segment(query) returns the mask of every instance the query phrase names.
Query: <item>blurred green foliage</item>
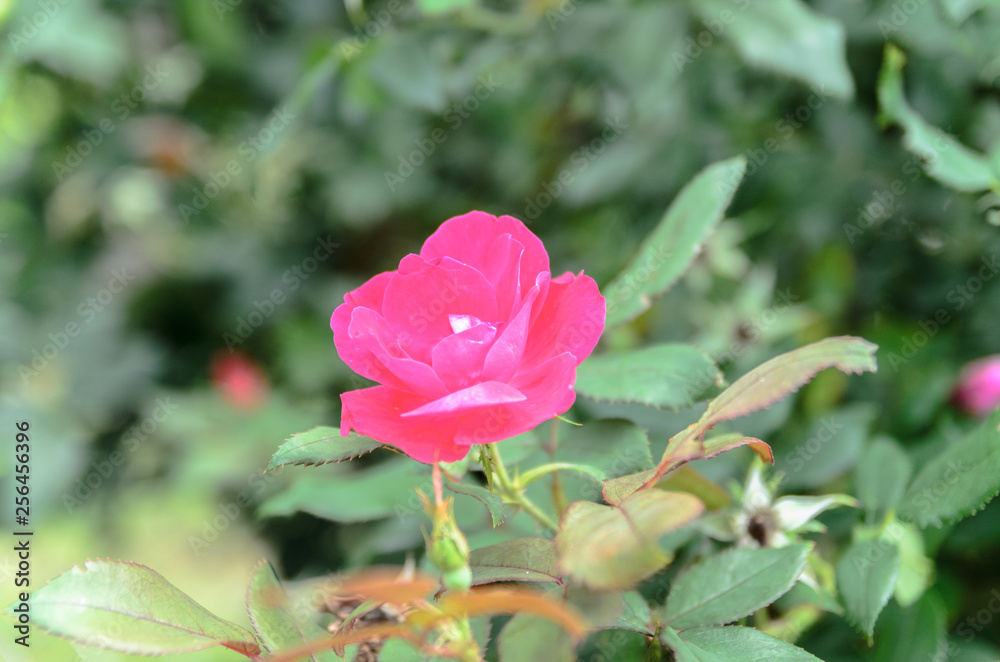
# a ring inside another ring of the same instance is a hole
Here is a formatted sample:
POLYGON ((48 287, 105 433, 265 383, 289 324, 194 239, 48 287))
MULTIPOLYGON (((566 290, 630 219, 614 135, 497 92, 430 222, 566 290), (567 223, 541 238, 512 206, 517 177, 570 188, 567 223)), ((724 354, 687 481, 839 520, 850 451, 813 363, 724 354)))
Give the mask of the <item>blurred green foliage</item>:
MULTIPOLYGON (((651 342, 689 341, 715 357, 730 380, 777 353, 828 335, 855 334, 880 344, 880 373, 858 380, 826 372, 795 399, 753 416, 740 430, 771 441, 790 490, 848 491, 873 434, 895 439, 918 467, 970 426, 946 401, 962 363, 1000 350, 1000 279, 982 277, 1000 253, 1000 4, 994 0, 778 1, 397 0, 366 2, 228 0, 0 0, 0 387, 3 421, 28 420, 32 425, 33 585, 88 557, 125 557, 150 565, 219 616, 242 619, 239 596, 256 561, 267 554, 292 579, 375 561, 398 562, 421 544, 419 515, 337 525, 307 514, 258 520, 258 506, 288 486, 292 469, 261 475, 276 447, 291 434, 339 420, 339 392, 365 385, 337 358, 327 320, 343 293, 398 262, 446 218, 474 209, 519 217, 544 240, 556 272, 585 270, 604 285, 619 273, 680 188, 706 165, 742 153, 750 163, 729 215, 682 283, 633 323, 605 335, 606 349, 632 349, 651 342), (216 365, 233 350, 252 358, 260 397, 250 398, 216 365), (925 172, 920 141, 943 133, 963 145, 925 172), (940 175, 954 153, 970 152, 972 174, 940 175), (882 74, 881 108, 878 88, 887 41, 907 55, 882 74), (831 419, 844 429, 833 444, 813 444, 831 419)), ((904 660, 890 642, 907 631, 934 629, 963 649, 949 660, 995 660, 1000 639, 994 612, 976 622, 999 586, 1000 508, 995 503, 971 520, 921 534, 938 581, 919 609, 886 611, 882 645, 872 650, 841 618, 825 617, 798 643, 825 660, 904 660)), ((655 455, 691 414, 581 400, 571 417, 628 416, 648 430, 655 455)), ((0 654, 8 660, 126 660, 36 635, 29 655, 3 637, 0 654)), ((746 457, 732 452, 701 468, 716 480, 743 480, 746 457)), ((824 515, 832 538, 849 543, 850 512, 824 515)), ((12 565, 4 560, 0 599, 13 600, 12 565)), ((233 653, 208 651, 177 659, 230 660, 233 653)), ((338 510, 336 489, 314 514, 338 510)), ((385 495, 370 509, 380 517, 393 507, 385 495)), ((507 461, 517 460, 519 442, 506 442, 507 461)), ((3 453, 0 471, 10 476, 10 453, 3 453)), ((270 514, 294 511, 272 500, 270 514)))

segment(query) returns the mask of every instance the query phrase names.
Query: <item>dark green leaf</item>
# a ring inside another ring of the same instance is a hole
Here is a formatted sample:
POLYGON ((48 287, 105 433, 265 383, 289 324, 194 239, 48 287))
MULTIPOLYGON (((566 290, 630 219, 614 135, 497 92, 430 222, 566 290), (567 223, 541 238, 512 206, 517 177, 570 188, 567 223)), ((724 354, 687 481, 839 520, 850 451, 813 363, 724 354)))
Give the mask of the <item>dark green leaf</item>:
POLYGON ((852 621, 866 634, 871 638, 875 622, 891 595, 897 579, 900 567, 900 555, 895 545, 890 541, 880 538, 853 543, 841 558, 837 566, 837 583, 845 605, 848 618, 852 621))
POLYGON ((886 437, 880 437, 865 449, 855 468, 855 480, 858 497, 865 508, 874 514, 883 514, 896 507, 903 495, 912 472, 912 462, 908 456, 896 442, 886 437))
POLYGON ((664 621, 676 629, 727 623, 748 615, 772 603, 791 588, 804 567, 811 545, 802 543, 774 549, 733 549, 709 558, 685 571, 676 580, 667 599, 664 621))
POLYGON ((742 178, 746 165, 744 157, 736 157, 710 166, 702 171, 681 190, 668 209, 659 224, 643 243, 638 254, 618 277, 602 290, 607 298, 607 326, 612 327, 629 321, 649 308, 653 297, 667 290, 694 260, 724 214, 742 178))
POLYGON ((576 390, 583 395, 599 400, 643 403, 647 405, 677 409, 691 405, 702 397, 708 389, 721 383, 721 375, 712 360, 697 348, 681 344, 665 344, 630 352, 600 355, 589 359, 578 367, 576 390))
POLYGON ((544 538, 518 538, 471 551, 469 563, 472 571, 474 585, 505 581, 548 582, 562 583, 561 575, 558 569, 555 551, 552 541, 544 538))
POLYGON ((257 655, 260 651, 256 638, 250 631, 215 616, 148 567, 132 562, 108 561, 88 561, 65 572, 31 594, 31 609, 33 624, 46 631, 79 644, 104 648, 136 655, 168 655, 222 646, 247 655, 257 655))
POLYGON ((378 465, 360 470, 354 470, 341 466, 318 469, 299 475, 288 489, 264 502, 257 513, 263 517, 288 515, 300 511, 337 522, 359 522, 395 516, 402 518, 422 514, 424 509, 414 490, 419 487, 426 494, 430 493, 430 480, 425 467, 407 458, 395 458, 378 465))
POLYGON ((925 594, 919 601, 910 607, 904 609, 893 603, 889 604, 882 615, 875 639, 876 645, 873 658, 875 662, 912 662, 916 660, 942 660, 947 643, 944 608, 933 594, 925 594))
POLYGON ((347 437, 342 437, 338 428, 320 426, 306 432, 293 435, 274 453, 266 471, 273 470, 286 465, 299 465, 314 466, 345 461, 361 456, 384 446, 384 444, 353 432, 347 437))
POLYGON ((986 505, 1000 490, 1000 408, 972 432, 950 446, 924 466, 910 485, 899 508, 898 515, 903 521, 915 521, 922 527, 955 521, 971 515, 986 505))

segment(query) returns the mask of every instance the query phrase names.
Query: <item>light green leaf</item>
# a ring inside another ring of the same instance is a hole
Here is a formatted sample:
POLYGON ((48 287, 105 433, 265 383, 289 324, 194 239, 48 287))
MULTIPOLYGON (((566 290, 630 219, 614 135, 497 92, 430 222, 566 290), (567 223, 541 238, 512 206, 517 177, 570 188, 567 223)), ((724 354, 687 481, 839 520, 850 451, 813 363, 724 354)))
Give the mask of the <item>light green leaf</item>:
POLYGON ((791 588, 804 567, 811 544, 800 543, 772 549, 732 549, 709 558, 687 570, 679 576, 672 587, 666 603, 664 621, 675 628, 687 628, 703 625, 715 625, 734 621, 769 605, 791 588))
POLYGON ((926 556, 923 537, 919 529, 914 524, 902 524, 897 521, 893 524, 898 534, 895 541, 900 554, 900 571, 894 589, 894 597, 901 606, 907 607, 913 604, 919 599, 930 584, 934 568, 934 562, 926 556))
POLYGON ((624 608, 621 614, 612 626, 614 628, 634 630, 645 634, 652 635, 654 630, 650 627, 652 616, 650 608, 644 597, 638 591, 625 591, 623 595, 624 608))
POLYGON ((874 372, 878 369, 874 356, 877 346, 863 339, 849 336, 841 336, 824 339, 778 356, 757 367, 739 379, 711 402, 699 422, 700 428, 707 429, 721 422, 737 418, 768 407, 797 390, 819 372, 830 367, 835 367, 846 373, 874 372))
POLYGON ((880 437, 865 449, 855 468, 855 480, 857 493, 864 507, 872 514, 884 514, 896 507, 903 495, 912 472, 912 462, 900 446, 890 438, 880 437))
POLYGON ((347 437, 342 437, 338 428, 320 426, 306 432, 295 434, 279 447, 272 457, 266 471, 270 471, 286 465, 297 465, 314 466, 354 459, 386 445, 353 432, 347 437))
POLYGON ((674 409, 690 406, 702 397, 708 389, 721 383, 721 375, 712 360, 701 351, 691 346, 680 344, 663 344, 635 351, 594 356, 578 367, 576 390, 586 396, 603 401, 633 402, 674 409))
POLYGON ((499 658, 500 662, 523 662, 527 660, 545 660, 549 662, 575 662, 574 648, 568 633, 557 624, 549 620, 538 617, 532 614, 518 614, 513 617, 502 630, 497 641, 499 658))
POLYGON ((488 489, 480 485, 464 482, 455 482, 451 480, 444 480, 443 482, 445 487, 456 494, 468 496, 477 500, 487 508, 491 516, 493 527, 499 526, 505 518, 505 512, 503 502, 499 495, 493 493, 488 489))
POLYGON ((885 49, 883 63, 879 76, 877 91, 878 95, 880 116, 883 123, 900 125, 904 131, 903 143, 907 150, 924 159, 927 174, 945 185, 959 191, 974 192, 1000 187, 999 175, 991 166, 987 157, 968 148, 940 129, 929 124, 909 106, 905 98, 902 73, 906 56, 896 47, 890 43, 885 49))
MULTIPOLYGON (((267 652, 274 653, 282 649, 294 647, 319 638, 327 634, 318 624, 297 619, 295 612, 271 564, 265 560, 260 563, 252 575, 247 591, 246 600, 247 610, 254 629, 267 652)), ((333 662, 342 659, 330 652, 311 654, 305 659, 314 662, 333 662)))
POLYGON ((812 85, 816 92, 849 101, 854 95, 854 84, 846 60, 846 37, 844 28, 838 21, 818 14, 799 0, 769 0, 765 2, 749 2, 742 6, 729 0, 698 0, 691 4, 706 21, 719 21, 724 12, 734 15, 730 24, 724 26, 723 35, 732 42, 744 61, 751 65, 786 75, 812 85))
POLYGON ((317 469, 298 475, 287 490, 270 498, 262 504, 258 511, 261 517, 289 515, 299 511, 306 512, 322 518, 340 522, 361 522, 395 516, 403 518, 423 513, 422 505, 414 490, 419 487, 426 494, 430 493, 430 481, 424 466, 405 458, 394 458, 389 461, 360 470, 352 470, 342 466, 317 469))
POLYGON ((740 626, 728 626, 726 627, 700 627, 686 630, 674 635, 685 645, 682 653, 677 656, 677 662, 821 662, 819 659, 802 649, 753 628, 740 626))
POLYGON ((972 514, 986 505, 1000 490, 1000 408, 972 432, 950 446, 922 467, 903 498, 897 514, 902 521, 914 521, 922 527, 956 521, 972 514))
POLYGON ((711 165, 703 170, 680 191, 658 225, 643 243, 638 254, 620 275, 602 290, 607 298, 607 313, 606 324, 609 328, 629 321, 649 308, 653 297, 667 290, 694 260, 720 220, 731 201, 745 170, 746 162, 743 157, 737 157, 711 165))
POLYGON ((853 543, 841 558, 837 565, 837 582, 848 617, 863 632, 870 638, 873 633, 875 622, 891 595, 898 576, 900 565, 899 552, 893 543, 882 537, 853 543))
POLYGON ((129 562, 108 561, 88 561, 65 572, 31 594, 32 621, 37 627, 78 644, 105 648, 125 653, 143 655, 168 655, 222 646, 247 655, 258 655, 260 651, 256 638, 250 631, 215 616, 148 567, 129 562))
POLYGON ((703 506, 699 500, 691 495, 657 490, 643 490, 628 497, 617 506, 609 506, 583 501, 573 502, 563 516, 555 542, 559 562, 563 571, 594 589, 628 588, 654 573, 670 561, 670 557, 657 543, 661 537, 688 524, 702 512, 703 506))
POLYGON ((553 542, 549 539, 528 537, 506 541, 471 551, 469 562, 472 572, 472 585, 506 581, 549 582, 563 583, 559 571, 553 542))

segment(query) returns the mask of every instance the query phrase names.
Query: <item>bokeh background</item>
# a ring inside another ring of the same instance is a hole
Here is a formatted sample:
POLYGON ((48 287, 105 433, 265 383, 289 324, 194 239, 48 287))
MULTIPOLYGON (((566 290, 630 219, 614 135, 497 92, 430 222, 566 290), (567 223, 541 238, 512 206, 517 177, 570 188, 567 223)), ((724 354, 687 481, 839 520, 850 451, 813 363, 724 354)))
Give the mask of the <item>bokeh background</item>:
MULTIPOLYGON (((1000 278, 970 282, 1000 251, 1000 196, 928 177, 900 129, 882 120, 876 90, 888 41, 906 53, 905 92, 913 109, 1000 172, 1000 3, 989 0, 661 0, 392 0, 385 2, 306 0, 0 0, 0 388, 5 444, 13 444, 13 419, 31 422, 33 587, 86 558, 124 558, 150 565, 215 613, 244 624, 242 594, 252 566, 265 555, 292 580, 374 561, 398 562, 421 543, 418 517, 402 525, 386 503, 372 505, 375 523, 333 523, 302 513, 261 518, 263 504, 292 484, 294 469, 262 475, 272 452, 292 433, 339 422, 339 393, 363 385, 336 356, 327 320, 348 289, 395 265, 445 219, 474 209, 520 217, 547 245, 555 272, 584 270, 604 285, 619 271, 683 185, 708 163, 744 153, 751 163, 728 216, 687 277, 640 319, 605 336, 604 347, 626 348, 667 341, 690 341, 719 358, 730 380, 771 356, 828 335, 856 334, 880 344, 880 372, 860 379, 827 372, 796 396, 743 427, 773 443, 789 492, 850 491, 854 464, 871 437, 892 435, 918 458, 930 455, 970 425, 947 401, 964 362, 1000 351, 1000 278), (814 444, 823 420, 842 424, 830 443, 814 444), (928 329, 942 308, 949 321, 928 329)), ((998 660, 1000 633, 991 601, 1000 589, 1000 505, 958 525, 925 532, 926 553, 936 560, 933 626, 963 645, 962 660, 998 660), (961 623, 980 614, 975 643, 966 643, 961 623)), ((824 660, 893 659, 831 615, 799 642, 824 660)), ((71 646, 34 631, 30 652, 0 639, 4 660, 125 660, 125 656, 71 646)), ((686 415, 633 409, 660 448, 686 415)), ((831 539, 847 539, 853 513, 824 514, 831 539)), ((743 478, 746 456, 707 469, 719 480, 743 478)), ((13 601, 13 560, 3 554, 0 601, 13 601)), ((569 416, 580 419, 622 411, 581 401, 569 416)), ((233 652, 208 651, 175 658, 194 661, 239 659, 233 652)), ((377 485, 365 484, 354 498, 386 502, 377 485)), ((13 448, 0 456, 7 487, 13 448)), ((6 495, 1 520, 13 526, 6 495)))

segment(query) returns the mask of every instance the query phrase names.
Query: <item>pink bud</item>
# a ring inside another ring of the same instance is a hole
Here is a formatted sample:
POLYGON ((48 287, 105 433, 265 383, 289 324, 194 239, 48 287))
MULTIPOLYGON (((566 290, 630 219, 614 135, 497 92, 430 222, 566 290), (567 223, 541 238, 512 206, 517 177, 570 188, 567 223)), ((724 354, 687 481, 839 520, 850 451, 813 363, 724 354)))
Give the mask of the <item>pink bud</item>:
POLYGON ((213 383, 216 389, 229 404, 238 409, 251 410, 260 406, 267 395, 268 387, 268 380, 258 365, 244 354, 237 352, 232 354, 220 351, 213 359, 211 369, 213 383))
POLYGON ((1000 404, 1000 354, 986 357, 972 362, 966 365, 961 374, 952 397, 954 403, 970 415, 980 417, 984 417, 993 412, 1000 404))

